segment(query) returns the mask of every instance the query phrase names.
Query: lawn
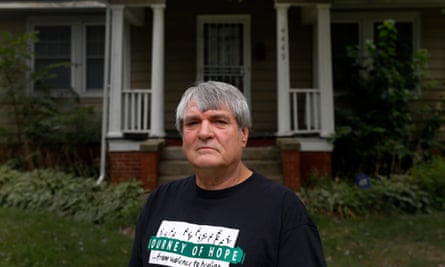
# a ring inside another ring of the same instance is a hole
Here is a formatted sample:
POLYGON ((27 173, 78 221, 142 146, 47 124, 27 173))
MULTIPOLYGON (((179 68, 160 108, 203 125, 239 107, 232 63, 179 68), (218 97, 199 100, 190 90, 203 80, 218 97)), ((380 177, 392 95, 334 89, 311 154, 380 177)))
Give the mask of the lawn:
MULTIPOLYGON (((333 267, 341 266, 374 267, 387 266, 420 267, 445 267, 445 213, 433 213, 435 214, 410 216, 406 215, 388 216, 379 216, 375 215, 365 218, 347 219, 343 220, 326 217, 315 217, 323 242, 328 266, 333 267)), ((0 267, 19 267, 26 266, 41 267, 70 266, 74 267, 126 266, 130 255, 131 243, 131 237, 123 234, 116 230, 106 227, 77 222, 45 213, 0 208, 0 267)))
POLYGON ((316 218, 325 250, 328 266, 333 267, 355 266, 364 267, 388 267, 392 266, 409 267, 445 267, 445 213, 433 213, 435 214, 386 216, 376 215, 365 218, 359 218, 343 220, 330 218, 316 218))
POLYGON ((115 230, 89 224, 76 222, 46 213, 33 212, 21 210, 0 208, 0 267, 53 267, 57 266, 78 267, 103 267, 126 266, 130 257, 131 243, 131 238, 115 230))

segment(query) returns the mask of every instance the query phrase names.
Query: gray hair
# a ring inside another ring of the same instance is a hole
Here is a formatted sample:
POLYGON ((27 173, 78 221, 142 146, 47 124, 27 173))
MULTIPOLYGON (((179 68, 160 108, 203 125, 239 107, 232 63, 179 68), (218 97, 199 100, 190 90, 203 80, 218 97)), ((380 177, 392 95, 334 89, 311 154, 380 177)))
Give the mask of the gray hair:
POLYGON ((177 107, 176 114, 176 128, 182 135, 184 115, 191 101, 194 101, 201 112, 211 109, 220 109, 224 106, 227 106, 232 112, 237 122, 240 129, 251 127, 251 117, 249 108, 245 97, 240 90, 239 90, 234 86, 227 83, 214 81, 209 81, 205 82, 202 82, 187 89, 184 93, 177 107))

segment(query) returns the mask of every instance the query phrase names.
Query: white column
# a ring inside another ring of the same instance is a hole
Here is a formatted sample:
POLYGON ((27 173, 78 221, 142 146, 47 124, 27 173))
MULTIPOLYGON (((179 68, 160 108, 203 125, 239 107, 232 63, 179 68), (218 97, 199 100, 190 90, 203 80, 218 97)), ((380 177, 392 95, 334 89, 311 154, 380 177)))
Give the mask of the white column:
POLYGON ((112 25, 111 34, 111 53, 110 62, 111 66, 110 77, 110 95, 109 118, 109 127, 107 137, 112 138, 119 138, 123 136, 121 123, 122 91, 123 65, 123 47, 124 25, 124 6, 111 6, 112 13, 111 24, 112 25))
POLYGON ((316 55, 317 63, 317 79, 316 83, 321 92, 320 101, 321 111, 320 109, 321 117, 321 130, 320 137, 330 137, 335 133, 334 122, 333 88, 332 71, 331 41, 330 24, 330 5, 324 4, 326 5, 317 5, 316 45, 317 57, 316 55))
POLYGON ((277 4, 275 5, 277 16, 277 62, 277 97, 278 101, 277 106, 277 117, 278 127, 277 135, 280 136, 286 135, 290 133, 290 112, 289 91, 290 87, 289 52, 288 23, 288 13, 289 4, 277 4))
POLYGON ((161 137, 165 136, 164 125, 164 13, 165 5, 161 4, 157 5, 152 5, 153 15, 153 24, 152 47, 151 88, 152 91, 151 96, 151 127, 150 136, 157 137, 161 137))

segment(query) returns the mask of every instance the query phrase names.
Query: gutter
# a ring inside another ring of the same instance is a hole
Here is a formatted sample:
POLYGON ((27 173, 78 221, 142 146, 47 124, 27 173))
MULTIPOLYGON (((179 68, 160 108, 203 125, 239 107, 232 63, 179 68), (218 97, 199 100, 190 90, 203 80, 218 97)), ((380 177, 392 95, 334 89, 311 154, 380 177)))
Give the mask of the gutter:
POLYGON ((101 140, 100 163, 100 174, 96 182, 98 185, 105 179, 106 173, 106 138, 108 126, 108 114, 110 82, 109 80, 110 74, 110 51, 111 21, 111 10, 110 5, 107 0, 102 1, 106 7, 105 28, 105 45, 104 68, 104 85, 103 92, 102 115, 102 127, 101 140))

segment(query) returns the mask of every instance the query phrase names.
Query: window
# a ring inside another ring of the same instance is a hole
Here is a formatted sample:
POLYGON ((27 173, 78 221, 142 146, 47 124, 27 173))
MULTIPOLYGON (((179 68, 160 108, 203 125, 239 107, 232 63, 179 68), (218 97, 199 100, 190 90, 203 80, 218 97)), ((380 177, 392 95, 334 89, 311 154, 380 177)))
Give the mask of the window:
POLYGON ((366 40, 372 40, 376 41, 378 27, 385 19, 393 19, 396 23, 396 27, 398 31, 398 51, 401 52, 398 56, 402 58, 406 58, 412 56, 414 52, 418 49, 418 15, 414 13, 348 13, 348 14, 334 13, 332 17, 331 31, 332 41, 333 69, 333 73, 334 91, 338 96, 346 86, 352 70, 352 59, 347 56, 346 50, 347 46, 359 46, 362 53, 365 53, 365 46, 366 40))
POLYGON ((86 71, 85 87, 86 91, 99 90, 103 89, 104 75, 104 58, 105 50, 104 52, 105 40, 105 30, 104 26, 86 26, 86 66, 85 73, 86 71))
MULTIPOLYGON (((67 26, 37 26, 33 29, 38 32, 39 42, 35 43, 34 48, 35 57, 34 60, 34 66, 36 70, 40 70, 50 66, 50 65, 65 62, 71 62, 71 27, 67 26)), ((36 89, 45 89, 45 87, 53 89, 69 88, 71 83, 70 68, 62 66, 50 70, 51 78, 47 81, 47 85, 42 83, 36 84, 36 89)))
POLYGON ((34 46, 34 56, 32 63, 34 70, 40 70, 46 67, 55 65, 55 67, 50 68, 49 77, 45 82, 39 82, 34 85, 33 91, 38 91, 44 89, 49 89, 54 93, 62 93, 63 95, 64 90, 72 89, 81 96, 100 96, 103 88, 104 79, 103 75, 104 65, 105 27, 101 18, 93 17, 83 18, 37 17, 29 18, 29 30, 36 32, 39 40, 34 46))

